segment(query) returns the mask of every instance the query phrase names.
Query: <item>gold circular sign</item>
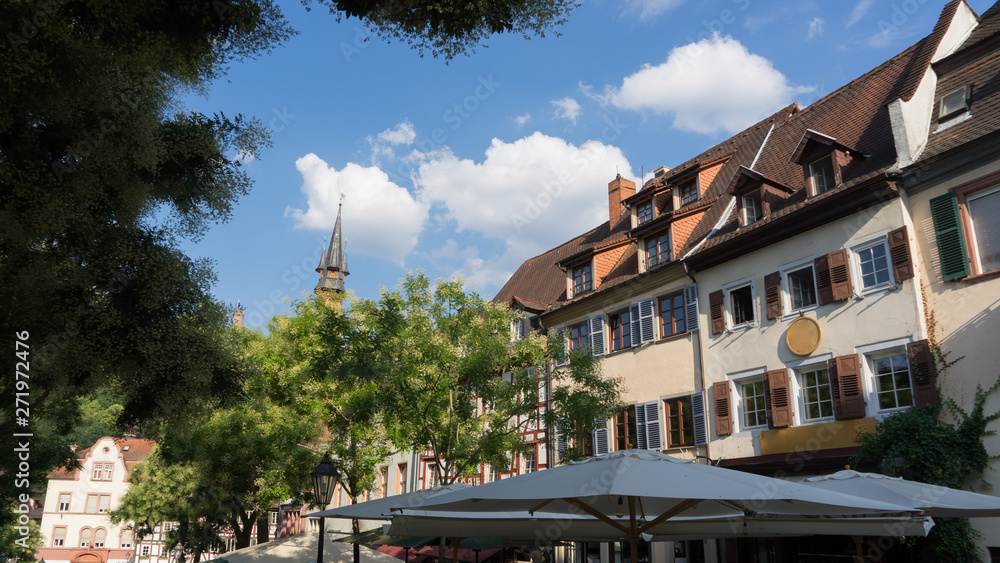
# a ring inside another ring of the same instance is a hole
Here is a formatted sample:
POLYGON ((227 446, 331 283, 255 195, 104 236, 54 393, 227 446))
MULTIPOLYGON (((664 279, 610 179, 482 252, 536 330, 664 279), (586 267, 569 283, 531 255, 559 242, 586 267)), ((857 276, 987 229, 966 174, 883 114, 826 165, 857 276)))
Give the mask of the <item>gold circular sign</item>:
POLYGON ((789 349, 795 354, 801 356, 807 356, 817 349, 822 339, 822 331, 818 322, 814 318, 802 316, 791 323, 786 332, 786 342, 789 349))

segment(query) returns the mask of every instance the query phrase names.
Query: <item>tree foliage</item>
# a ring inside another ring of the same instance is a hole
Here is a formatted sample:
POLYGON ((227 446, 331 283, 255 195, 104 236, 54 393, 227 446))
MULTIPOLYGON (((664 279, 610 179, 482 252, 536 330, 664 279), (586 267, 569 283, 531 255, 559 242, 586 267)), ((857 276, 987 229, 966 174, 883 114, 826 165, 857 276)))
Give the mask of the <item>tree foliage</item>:
MULTIPOLYGON (((578 4, 572 0, 509 0, 497 1, 473 0, 316 0, 339 17, 359 17, 378 35, 385 40, 401 40, 422 53, 428 51, 435 57, 451 59, 460 54, 472 52, 493 34, 515 33, 527 38, 534 36, 544 37, 547 32, 555 32, 556 27, 564 23, 569 14, 578 4)), ((309 5, 311 0, 303 0, 303 4, 309 5)))

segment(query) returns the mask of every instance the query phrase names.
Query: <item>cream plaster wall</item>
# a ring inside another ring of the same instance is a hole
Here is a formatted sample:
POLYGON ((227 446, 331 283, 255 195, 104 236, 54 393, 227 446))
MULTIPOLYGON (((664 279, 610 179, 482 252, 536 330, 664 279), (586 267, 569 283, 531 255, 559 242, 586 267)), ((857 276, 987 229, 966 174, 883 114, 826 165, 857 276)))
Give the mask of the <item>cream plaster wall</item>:
MULTIPOLYGON (((889 231, 910 222, 902 201, 895 199, 738 258, 695 273, 698 283, 706 389, 718 381, 732 380, 732 375, 757 376, 768 370, 824 363, 829 358, 858 352, 858 348, 883 343, 903 346, 905 342, 925 338, 918 289, 914 279, 862 294, 858 280, 854 280, 855 298, 806 309, 804 314, 819 321, 823 335, 819 347, 807 357, 797 356, 789 350, 784 340, 788 326, 798 317, 798 313, 789 314, 787 304, 783 309, 783 319, 767 320, 763 293, 764 276, 793 264, 857 244, 870 238, 883 236, 889 231), (740 328, 718 335, 712 335, 709 314, 709 294, 727 285, 745 279, 752 279, 754 284, 756 326, 740 328)), ((731 404, 737 432, 722 438, 715 434, 713 397, 709 399, 709 433, 711 457, 715 459, 748 457, 760 454, 758 430, 740 431, 735 386, 731 386, 731 404)), ((794 424, 802 424, 801 407, 793 402, 794 424)), ((878 410, 869 397, 868 406, 870 414, 878 410)), ((871 392, 872 382, 865 380, 866 394, 871 392)), ((793 395, 798 388, 791 373, 793 395)), ((856 276, 858 269, 852 261, 852 275, 856 276)), ((913 229, 910 225, 909 229, 912 250, 913 229)))

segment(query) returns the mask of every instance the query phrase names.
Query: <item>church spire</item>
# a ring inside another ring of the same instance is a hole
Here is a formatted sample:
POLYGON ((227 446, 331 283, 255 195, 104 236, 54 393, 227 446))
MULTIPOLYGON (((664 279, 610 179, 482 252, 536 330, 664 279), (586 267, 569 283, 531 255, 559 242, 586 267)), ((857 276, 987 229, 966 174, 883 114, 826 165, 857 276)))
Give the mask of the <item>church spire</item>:
MULTIPOLYGON (((342 236, 341 228, 342 200, 338 208, 338 214, 328 247, 324 251, 321 256, 317 271, 321 276, 314 290, 317 294, 325 297, 328 301, 333 297, 346 291, 344 279, 349 274, 342 236)), ((343 193, 340 198, 343 200, 343 193)))

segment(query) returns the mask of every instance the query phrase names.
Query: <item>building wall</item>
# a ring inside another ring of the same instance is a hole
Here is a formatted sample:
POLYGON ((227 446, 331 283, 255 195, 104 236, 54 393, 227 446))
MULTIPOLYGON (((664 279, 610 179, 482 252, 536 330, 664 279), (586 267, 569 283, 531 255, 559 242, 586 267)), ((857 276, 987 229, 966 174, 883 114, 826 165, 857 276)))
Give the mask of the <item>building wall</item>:
MULTIPOLYGON (((823 365, 829 358, 866 351, 866 347, 884 345, 898 347, 925 337, 918 286, 911 280, 868 292, 859 291, 857 262, 851 263, 855 295, 853 299, 804 308, 801 313, 816 320, 823 333, 817 349, 807 356, 798 356, 789 349, 785 339, 789 325, 801 315, 790 311, 786 300, 781 318, 768 321, 764 295, 764 277, 774 272, 811 264, 815 257, 867 241, 877 241, 889 231, 910 222, 901 200, 895 199, 729 261, 697 272, 701 316, 702 352, 705 359, 705 387, 710 389, 715 382, 759 377, 767 370, 823 365), (755 326, 732 328, 721 334, 712 335, 709 304, 711 292, 743 280, 753 282, 755 326)), ((735 431, 731 436, 718 437, 712 409, 709 416, 711 457, 716 460, 765 455, 761 447, 761 435, 768 427, 743 431, 740 416, 742 405, 734 383, 730 388, 735 431)), ((867 411, 870 417, 879 411, 872 397, 874 381, 866 378, 867 411)), ((792 402, 794 415, 793 427, 805 425, 800 401, 792 402)), ((839 427, 833 430, 840 436, 830 440, 829 446, 840 446, 845 434, 839 427)), ((797 400, 801 396, 794 381, 791 390, 797 400)))

